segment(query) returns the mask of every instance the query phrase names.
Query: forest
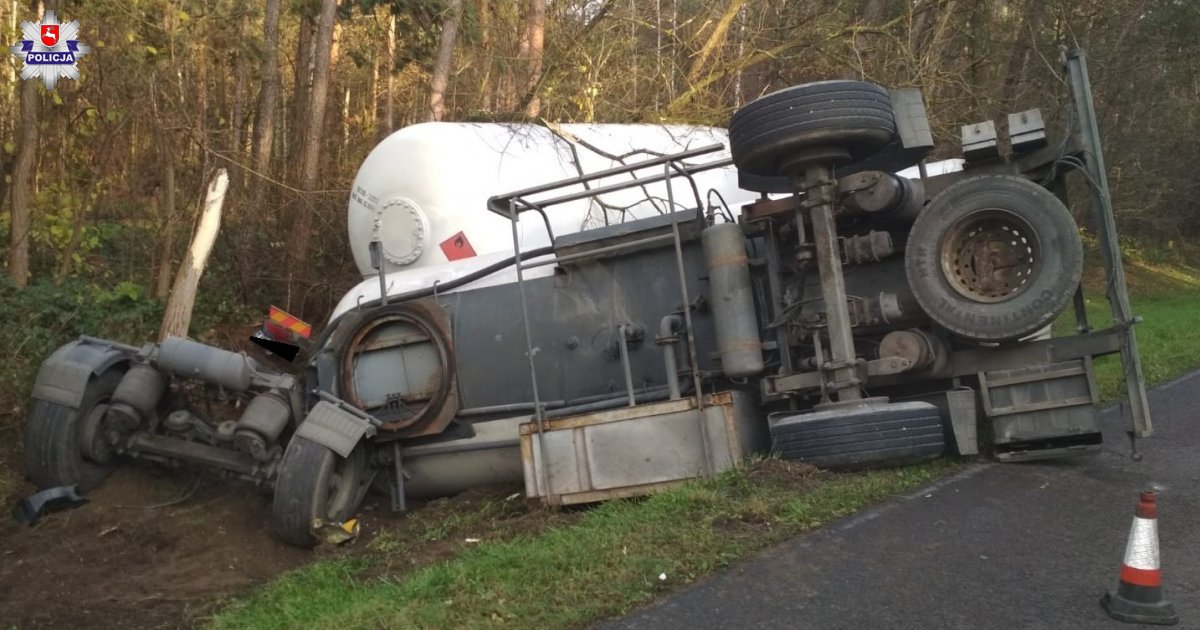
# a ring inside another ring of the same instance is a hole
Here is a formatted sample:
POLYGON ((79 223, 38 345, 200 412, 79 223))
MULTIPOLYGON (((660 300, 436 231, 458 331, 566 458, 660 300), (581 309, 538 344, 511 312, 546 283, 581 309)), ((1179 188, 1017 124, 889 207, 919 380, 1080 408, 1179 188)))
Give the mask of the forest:
POLYGON ((20 23, 53 9, 64 21, 78 20, 91 53, 79 60, 80 76, 49 91, 37 80, 21 81, 19 56, 6 56, 0 93, 0 245, 5 263, 0 289, 0 316, 28 330, 42 324, 58 334, 129 323, 122 336, 157 317, 194 228, 207 183, 219 167, 232 178, 219 240, 205 275, 193 331, 220 321, 250 321, 271 302, 318 322, 356 278, 345 236, 345 208, 356 167, 375 144, 393 130, 422 121, 679 122, 724 126, 735 108, 771 91, 811 80, 860 77, 891 87, 918 86, 925 94, 940 158, 958 154, 960 126, 1037 106, 1053 119, 1066 99, 1059 59, 1062 48, 1083 47, 1088 53, 1123 246, 1169 259, 1187 256, 1189 239, 1200 229, 1197 182, 1190 167, 1200 161, 1198 98, 1200 87, 1200 6, 1188 0, 344 0, 88 0, 11 0, 0 3, 0 24, 8 44, 20 41, 20 23))

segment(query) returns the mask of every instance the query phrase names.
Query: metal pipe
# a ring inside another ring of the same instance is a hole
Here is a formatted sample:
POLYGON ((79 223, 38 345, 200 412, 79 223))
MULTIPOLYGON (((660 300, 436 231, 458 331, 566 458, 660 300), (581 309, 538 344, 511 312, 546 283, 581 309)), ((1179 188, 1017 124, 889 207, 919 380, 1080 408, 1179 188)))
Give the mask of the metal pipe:
MULTIPOLYGON (((460 409, 455 415, 459 417, 466 417, 513 413, 529 413, 534 411, 536 407, 532 401, 460 409)), ((599 401, 613 400, 612 392, 592 395, 566 400, 545 401, 540 404, 544 410, 554 410, 582 405, 599 401)), ((660 387, 635 389, 635 395, 639 397, 651 392, 655 392, 664 388, 660 387)))
MULTIPOLYGON (((588 174, 556 181, 492 197, 487 202, 488 209, 499 214, 505 215, 513 200, 519 198, 580 184, 615 175, 623 174, 674 161, 707 154, 722 150, 724 146, 720 143, 669 155, 656 157, 648 160, 594 172, 588 174)), ((577 197, 568 195, 571 199, 556 198, 535 204, 541 208, 604 192, 611 192, 611 185, 595 189, 585 190, 577 197)), ((635 179, 617 185, 623 188, 659 180, 635 179)), ((733 161, 728 159, 713 163, 698 165, 703 170, 716 167, 711 164, 727 165, 733 161)))
MULTIPOLYGON (((655 183, 669 179, 673 176, 668 169, 664 174, 655 175, 568 194, 546 200, 531 201, 521 200, 523 204, 531 208, 544 208, 551 206, 627 189, 632 187, 655 183)), ((687 175, 727 166, 733 163, 731 159, 727 159, 708 163, 683 167, 687 175)), ((668 207, 674 208, 673 202, 669 202, 668 207)), ((668 190, 672 188, 668 184, 668 190)))
POLYGON ((678 342, 675 332, 683 323, 681 317, 673 314, 663 317, 660 323, 660 329, 659 342, 663 349, 664 364, 670 399, 675 400, 681 398, 680 384, 679 380, 675 347, 678 342))
POLYGON ((618 332, 620 353, 628 397, 628 403, 630 407, 636 406, 633 384, 632 371, 628 351, 627 332, 629 328, 629 324, 621 324, 618 328, 618 332))
POLYGON ((643 245, 671 240, 673 235, 663 234, 614 245, 607 246, 573 254, 562 256, 552 259, 532 263, 527 265, 523 265, 523 269, 529 269, 552 264, 561 264, 580 259, 592 258, 604 254, 621 251, 643 245))
MULTIPOLYGON (((548 461, 544 439, 540 439, 544 432, 544 425, 545 413, 541 403, 536 372, 535 355, 533 350, 532 333, 529 319, 527 299, 522 266, 519 262, 516 266, 517 279, 530 374, 535 416, 541 447, 543 461, 548 461)), ((518 229, 518 215, 515 201, 510 199, 508 203, 509 215, 514 253, 519 258, 521 253, 518 229)), ((543 469, 542 478, 542 487, 546 489, 546 496, 550 498, 554 497, 549 484, 548 472, 543 469)))
MULTIPOLYGON (((694 329, 691 314, 691 303, 686 283, 686 273, 683 259, 681 238, 676 214, 672 213, 671 222, 681 294, 683 301, 683 313, 689 349, 689 357, 698 410, 704 409, 702 387, 694 335, 694 329)), ((673 187, 667 186, 668 203, 669 207, 674 207, 673 187)), ((668 176, 670 167, 669 163, 665 168, 668 176)))
MULTIPOLYGON (((627 401, 623 398, 610 398, 610 399, 587 404, 563 408, 546 414, 546 418, 557 418, 611 409, 627 405, 627 401)), ((665 387, 644 390, 638 402, 642 404, 664 400, 670 396, 669 392, 665 387)))

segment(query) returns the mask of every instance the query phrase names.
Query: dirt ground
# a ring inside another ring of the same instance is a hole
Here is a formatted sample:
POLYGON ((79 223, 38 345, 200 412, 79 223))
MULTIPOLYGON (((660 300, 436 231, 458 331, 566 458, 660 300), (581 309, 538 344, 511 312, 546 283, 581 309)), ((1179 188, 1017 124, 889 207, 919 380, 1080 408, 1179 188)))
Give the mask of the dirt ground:
MULTIPOLYGON (((24 527, 8 514, 17 498, 34 491, 32 485, 20 484, 13 496, 0 496, 0 629, 55 627, 158 628, 197 627, 227 600, 294 568, 330 555, 369 554, 377 561, 367 575, 397 575, 454 555, 471 535, 490 538, 537 530, 571 516, 567 513, 550 514, 512 487, 481 488, 426 504, 411 501, 409 514, 393 514, 387 496, 369 494, 358 515, 362 528, 359 538, 346 546, 299 549, 275 540, 270 529, 271 495, 244 482, 229 481, 211 472, 172 470, 148 464, 126 463, 90 494, 85 505, 47 514, 33 527, 24 527)), ((11 479, 21 478, 19 440, 0 442, 0 465, 11 479)), ((219 339, 279 369, 290 367, 251 346, 241 328, 219 339)))
POLYGON ((184 496, 194 485, 195 473, 163 471, 131 466, 119 469, 91 495, 87 505, 46 515, 30 529, 7 517, 0 526, 0 622, 21 627, 111 627, 172 628, 194 626, 215 601, 311 560, 313 553, 274 541, 269 530, 270 498, 247 485, 229 483, 208 475, 201 478, 192 496, 177 505, 153 509, 142 508, 184 496))
POLYGON ((408 514, 394 514, 386 496, 370 494, 359 514, 363 532, 356 541, 343 547, 295 548, 275 540, 270 530, 270 496, 249 484, 224 480, 212 473, 203 473, 197 484, 195 471, 177 471, 134 463, 119 468, 80 507, 50 513, 29 529, 6 514, 0 520, 0 628, 94 627, 129 628, 183 628, 199 626, 228 599, 289 570, 323 557, 369 553, 378 561, 366 576, 384 574, 394 576, 455 555, 471 534, 489 538, 532 532, 573 517, 570 512, 551 513, 522 497, 516 487, 481 488, 426 504, 412 503, 408 514), (473 515, 476 522, 460 521, 461 515, 473 515))

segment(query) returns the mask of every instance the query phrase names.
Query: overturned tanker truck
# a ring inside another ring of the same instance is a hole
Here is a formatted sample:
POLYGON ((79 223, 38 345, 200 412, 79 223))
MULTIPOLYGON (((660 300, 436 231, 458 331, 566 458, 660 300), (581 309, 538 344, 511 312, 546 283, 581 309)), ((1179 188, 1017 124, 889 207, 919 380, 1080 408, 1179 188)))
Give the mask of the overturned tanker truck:
POLYGON ((283 373, 245 355, 174 337, 138 348, 90 337, 66 344, 45 361, 36 382, 27 433, 27 470, 36 485, 93 488, 124 458, 206 465, 273 491, 273 530, 288 543, 312 546, 314 521, 342 521, 354 513, 372 485, 389 491, 396 510, 412 498, 447 495, 478 484, 524 481, 527 494, 553 504, 583 503, 649 492, 736 466, 753 452, 769 452, 834 470, 884 466, 985 450, 1004 461, 1069 455, 1100 448, 1092 359, 1122 353, 1134 424, 1131 436, 1147 436, 1150 427, 1083 53, 1063 58, 1072 99, 1061 131, 1048 130, 1037 109, 1009 116, 1007 140, 989 122, 963 127, 963 159, 926 165, 933 144, 919 91, 855 81, 818 81, 769 94, 737 110, 724 130, 628 126, 418 125, 391 135, 365 161, 351 194, 348 231, 364 281, 343 299, 296 374, 283 373), (1083 173, 1096 212, 1115 326, 1091 331, 1079 287, 1084 255, 1063 182, 1070 172, 1083 173), (1073 303, 1077 334, 1050 338, 1047 326, 1073 303), (475 193, 486 204, 457 205, 475 193), (530 180, 554 172, 550 184, 530 180))

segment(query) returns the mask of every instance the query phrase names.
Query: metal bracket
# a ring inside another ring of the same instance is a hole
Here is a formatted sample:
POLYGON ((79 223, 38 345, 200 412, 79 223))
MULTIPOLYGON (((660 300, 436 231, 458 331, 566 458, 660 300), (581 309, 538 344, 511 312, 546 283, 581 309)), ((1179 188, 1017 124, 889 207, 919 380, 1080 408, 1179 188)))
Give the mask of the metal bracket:
POLYGON ((392 512, 403 512, 407 511, 405 487, 405 476, 402 464, 402 450, 399 440, 392 442, 392 476, 393 482, 391 486, 392 512))

